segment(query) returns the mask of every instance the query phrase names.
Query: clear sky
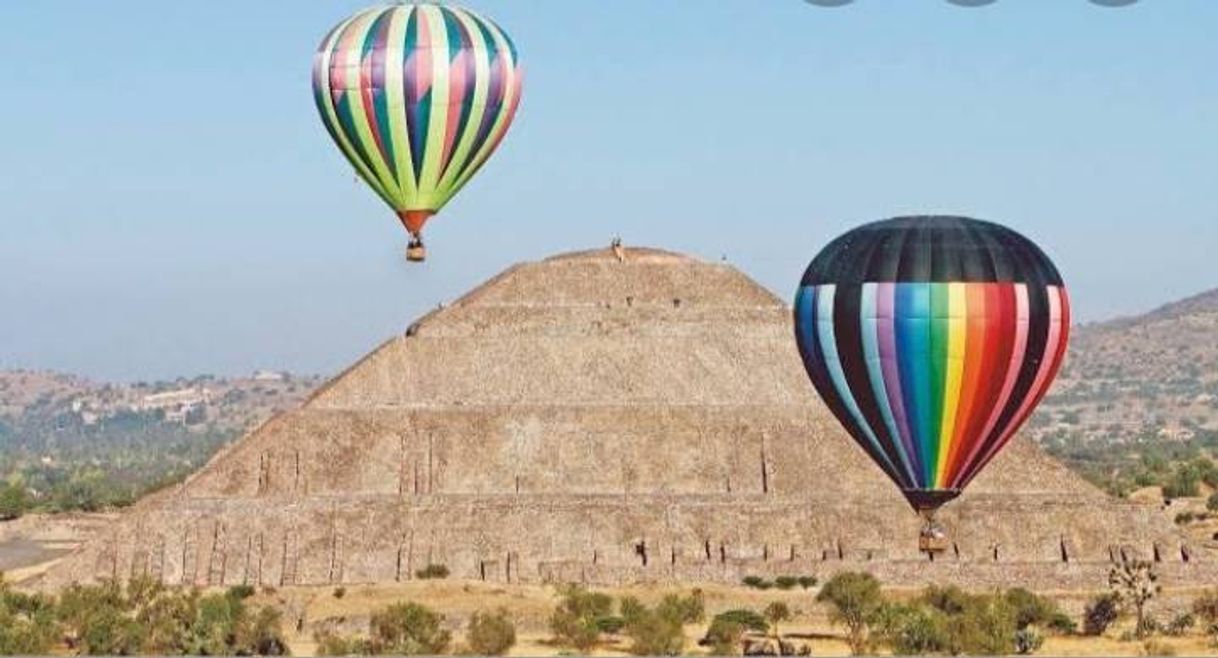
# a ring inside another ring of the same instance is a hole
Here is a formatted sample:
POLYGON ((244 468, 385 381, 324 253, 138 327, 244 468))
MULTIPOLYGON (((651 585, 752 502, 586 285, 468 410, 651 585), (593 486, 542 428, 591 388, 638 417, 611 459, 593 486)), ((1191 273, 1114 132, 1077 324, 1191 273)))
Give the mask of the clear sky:
POLYGON ((608 243, 619 232, 628 244, 660 246, 718 260, 721 255, 789 299, 806 264, 828 240, 855 224, 899 214, 950 211, 1004 222, 1032 237, 1059 263, 1083 321, 1137 312, 1218 285, 1218 38, 1218 1, 1146 0, 1126 8, 1103 8, 1084 0, 1002 0, 983 8, 962 8, 941 0, 862 0, 834 10, 792 0, 469 0, 468 6, 493 17, 517 40, 528 75, 518 124, 488 166, 428 228, 431 261, 418 268, 404 264, 402 229, 328 142, 311 104, 309 70, 313 51, 328 28, 366 3, 362 0, 59 0, 2 0, 0 15, 0 367, 54 368, 105 378, 148 379, 200 373, 232 374, 267 368, 331 373, 406 327, 412 319, 517 261, 608 243))

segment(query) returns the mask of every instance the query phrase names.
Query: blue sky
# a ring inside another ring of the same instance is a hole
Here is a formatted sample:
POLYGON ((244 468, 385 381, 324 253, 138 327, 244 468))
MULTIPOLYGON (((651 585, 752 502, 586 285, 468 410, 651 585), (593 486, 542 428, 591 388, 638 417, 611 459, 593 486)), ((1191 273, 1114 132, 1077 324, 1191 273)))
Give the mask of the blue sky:
POLYGON ((938 0, 862 0, 835 10, 791 0, 470 0, 466 5, 493 17, 517 40, 528 75, 518 123, 492 162, 428 228, 431 262, 410 268, 400 258, 405 239, 394 218, 352 175, 324 134, 309 96, 309 62, 323 33, 366 1, 6 0, 0 4, 0 59, 5 63, 0 135, 0 367, 55 368, 106 378, 149 379, 196 373, 244 373, 260 367, 331 373, 407 326, 412 319, 517 261, 608 243, 611 237, 729 260, 787 299, 807 262, 831 238, 857 223, 907 213, 953 212, 1002 221, 1040 242, 1063 270, 1083 321, 1137 312, 1218 285, 1218 173, 1217 1, 1149 0, 1115 10, 1080 0, 1004 0, 973 10, 938 0))

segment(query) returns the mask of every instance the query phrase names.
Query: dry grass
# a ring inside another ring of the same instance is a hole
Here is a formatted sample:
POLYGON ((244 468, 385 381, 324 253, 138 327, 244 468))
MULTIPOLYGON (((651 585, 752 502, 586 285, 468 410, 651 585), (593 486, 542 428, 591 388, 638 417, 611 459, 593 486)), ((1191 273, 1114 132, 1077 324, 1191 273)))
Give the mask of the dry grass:
MULTIPOLYGON (((333 588, 305 587, 279 589, 274 595, 260 594, 261 602, 274 602, 304 613, 304 632, 291 631, 288 638, 295 655, 311 655, 316 649, 311 633, 319 624, 350 623, 359 627, 374 610, 405 600, 420 602, 446 615, 454 632, 454 645, 461 644, 464 622, 475 611, 506 607, 518 625, 518 642, 511 656, 555 656, 570 650, 550 642, 547 620, 559 597, 557 588, 536 586, 503 586, 455 581, 426 581, 387 586, 348 586, 342 598, 335 598, 333 588)), ((736 607, 759 610, 772 601, 787 602, 795 617, 781 626, 782 634, 810 644, 814 656, 846 656, 850 654, 842 630, 830 624, 824 608, 813 603, 813 593, 804 590, 780 591, 761 591, 732 586, 702 584, 708 616, 736 607)), ((1117 639, 1128 625, 1122 625, 1102 637, 1048 637, 1039 655, 1064 656, 1139 656, 1144 652, 1141 642, 1122 642, 1117 639)), ((1157 637, 1157 641, 1174 649, 1180 656, 1218 656, 1218 651, 1205 636, 1195 635, 1179 638, 1157 637)), ((615 597, 630 595, 652 605, 669 592, 687 593, 692 587, 631 587, 597 589, 615 597)), ((686 627, 687 651, 695 655, 704 652, 696 643, 705 630, 705 624, 686 627)), ((621 640, 604 645, 593 654, 600 656, 627 656, 627 645, 621 640)), ((1087 597, 1079 593, 1058 593, 1067 609, 1081 604, 1087 597)), ((901 597, 914 594, 910 591, 889 591, 890 596, 901 597)), ((288 615, 287 626, 296 622, 288 615)))

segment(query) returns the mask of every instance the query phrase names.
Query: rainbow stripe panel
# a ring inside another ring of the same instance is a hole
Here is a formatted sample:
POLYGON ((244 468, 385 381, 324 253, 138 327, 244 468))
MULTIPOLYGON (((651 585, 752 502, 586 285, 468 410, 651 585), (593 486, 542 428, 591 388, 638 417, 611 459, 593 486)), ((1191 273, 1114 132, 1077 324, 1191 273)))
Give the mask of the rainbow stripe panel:
POLYGON ((421 229, 421 222, 445 205, 477 172, 497 148, 512 123, 523 90, 517 50, 508 36, 492 22, 459 7, 422 4, 376 7, 361 12, 340 24, 325 38, 314 59, 313 85, 316 104, 329 134, 359 174, 402 218, 413 232, 421 229))
MULTIPOLYGON (((835 415, 870 456, 899 485, 916 509, 934 508, 957 494, 1008 443, 1047 391, 1064 356, 1069 327, 1069 305, 1066 291, 1048 259, 1028 271, 1020 261, 1044 256, 1034 246, 997 265, 989 251, 1009 242, 1023 247, 1032 243, 1003 228, 1000 240, 977 240, 950 229, 960 226, 985 233, 1002 227, 960 218, 907 218, 888 229, 904 238, 893 241, 890 233, 871 231, 864 259, 844 258, 836 268, 814 262, 798 292, 795 306, 797 339, 812 382, 835 415), (941 262, 901 263, 901 259, 937 259, 941 262), (984 263, 964 263, 971 258, 984 258, 984 263), (909 248, 919 241, 926 249, 909 248)), ((859 235, 846 247, 858 250, 859 235)))

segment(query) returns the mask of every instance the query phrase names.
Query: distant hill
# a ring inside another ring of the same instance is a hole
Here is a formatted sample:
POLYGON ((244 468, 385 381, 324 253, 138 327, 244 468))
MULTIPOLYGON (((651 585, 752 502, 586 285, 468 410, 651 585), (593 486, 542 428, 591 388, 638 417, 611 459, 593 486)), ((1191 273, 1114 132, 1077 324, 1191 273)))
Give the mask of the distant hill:
POLYGON ((1181 441, 1218 431, 1218 289, 1161 307, 1144 315, 1077 327, 1071 342, 1070 354, 1056 385, 1032 424, 1032 434, 1044 443, 1075 444, 1097 442, 1125 443, 1152 438, 1181 441))
POLYGON ((91 509, 129 502, 149 489, 184 477, 210 458, 220 447, 280 411, 295 408, 323 381, 320 377, 264 372, 238 378, 203 376, 151 383, 117 384, 96 382, 78 376, 52 372, 17 370, 0 372, 0 486, 6 481, 25 491, 32 509, 91 509))

